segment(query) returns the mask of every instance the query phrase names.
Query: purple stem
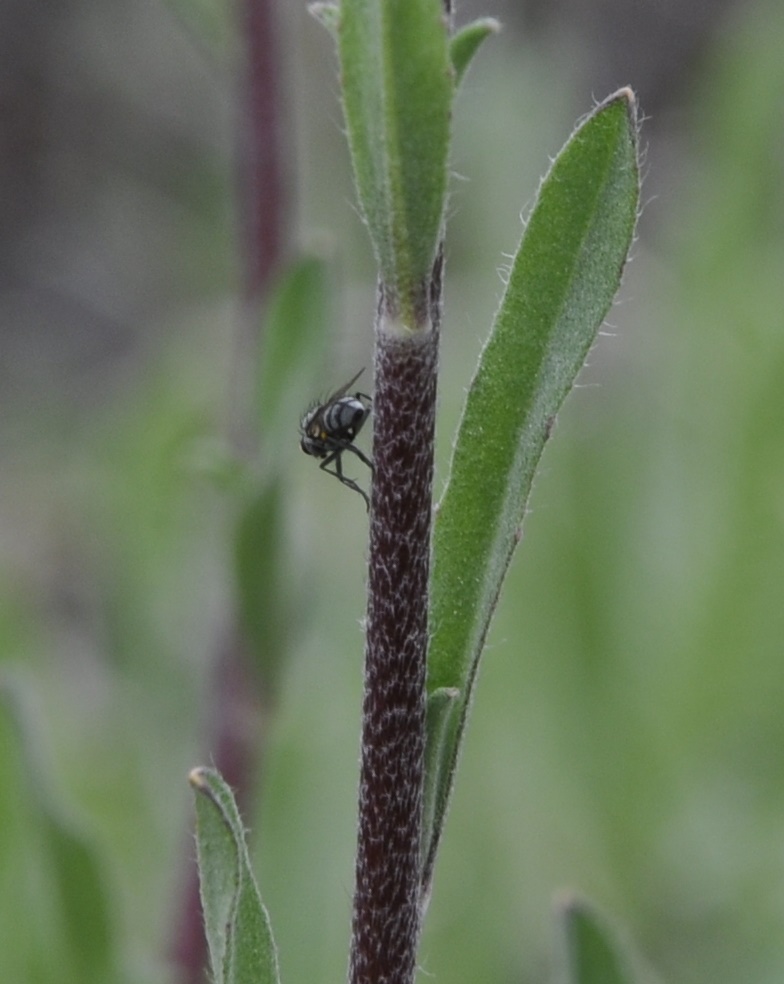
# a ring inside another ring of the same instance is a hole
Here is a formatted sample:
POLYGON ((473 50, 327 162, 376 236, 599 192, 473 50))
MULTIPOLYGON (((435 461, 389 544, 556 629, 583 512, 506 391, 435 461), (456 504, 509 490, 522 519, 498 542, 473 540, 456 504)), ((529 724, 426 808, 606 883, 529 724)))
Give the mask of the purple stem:
POLYGON ((421 842, 425 732, 425 695, 433 458, 442 260, 440 252, 422 308, 423 324, 410 333, 397 330, 382 289, 376 337, 374 404, 374 473, 370 535, 369 581, 356 882, 349 981, 354 984, 412 984, 420 929, 421 842))
POLYGON ((275 0, 243 0, 241 25, 246 39, 246 61, 243 121, 239 132, 240 190, 240 214, 244 227, 245 293, 249 300, 258 300, 263 294, 275 269, 280 263, 286 249, 286 224, 289 214, 289 198, 285 176, 285 147, 278 32, 275 13, 275 0))

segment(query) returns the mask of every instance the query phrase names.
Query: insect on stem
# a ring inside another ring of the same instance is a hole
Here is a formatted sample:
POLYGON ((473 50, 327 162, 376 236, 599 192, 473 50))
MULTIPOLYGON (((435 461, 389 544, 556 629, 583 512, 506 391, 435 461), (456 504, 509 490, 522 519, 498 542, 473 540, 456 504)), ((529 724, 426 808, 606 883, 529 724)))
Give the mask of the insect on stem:
POLYGON ((306 411, 300 423, 301 447, 304 452, 322 460, 320 468, 338 479, 341 483, 359 493, 363 498, 369 512, 370 506, 369 497, 357 483, 343 474, 342 455, 347 451, 353 453, 373 471, 373 462, 353 443, 370 413, 373 400, 366 394, 357 392, 352 395, 347 393, 365 369, 361 369, 351 380, 336 391, 323 403, 316 403, 306 411))

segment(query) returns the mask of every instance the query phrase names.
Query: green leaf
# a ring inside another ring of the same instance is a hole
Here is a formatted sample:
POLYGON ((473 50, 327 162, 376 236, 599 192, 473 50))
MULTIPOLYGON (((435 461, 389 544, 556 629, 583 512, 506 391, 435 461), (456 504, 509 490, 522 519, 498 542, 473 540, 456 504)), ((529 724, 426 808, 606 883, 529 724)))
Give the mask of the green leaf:
POLYGON ((111 903, 97 846, 64 811, 53 791, 42 752, 38 749, 32 715, 27 710, 19 688, 6 685, 0 692, 0 814, 3 818, 3 836, 0 840, 0 868, 3 872, 0 910, 24 914, 24 934, 19 934, 20 923, 9 940, 0 932, 5 967, 18 963, 20 980, 51 979, 54 973, 61 982, 94 981, 110 982, 119 978, 111 903))
POLYGON ((237 583, 237 597, 240 619, 252 647, 255 666, 261 677, 260 690, 268 701, 276 695, 282 661, 290 654, 289 643, 296 621, 290 618, 289 604, 292 592, 286 589, 290 582, 287 565, 288 557, 284 547, 283 498, 280 479, 272 479, 250 498, 243 508, 238 525, 235 543, 235 567, 237 583))
POLYGON ((292 385, 292 380, 302 376, 304 368, 311 377, 321 372, 331 318, 332 284, 328 265, 323 258, 308 256, 291 265, 280 278, 271 295, 264 321, 264 339, 257 375, 257 406, 264 437, 264 450, 271 462, 279 460, 280 444, 291 440, 293 421, 298 420, 301 412, 297 387, 292 385))
POLYGON ((115 960, 115 936, 110 914, 109 899, 96 845, 71 823, 67 822, 55 811, 46 810, 43 815, 44 832, 64 938, 74 969, 74 980, 111 981, 114 977, 112 970, 115 960))
POLYGON ((438 795, 445 785, 441 782, 444 769, 449 767, 451 751, 447 739, 455 712, 458 707, 459 691, 453 688, 441 688, 428 695, 426 717, 427 740, 426 749, 422 852, 424 858, 428 857, 435 819, 442 811, 442 804, 438 804, 438 795))
POLYGON ((495 18, 480 18, 465 26, 455 33, 450 42, 450 58, 455 72, 456 88, 460 84, 469 65, 481 44, 490 34, 497 33, 500 29, 500 24, 495 18))
POLYGON ((631 958, 622 948, 614 933, 603 921, 586 901, 570 895, 558 903, 556 914, 558 958, 558 984, 634 984, 637 978, 633 971, 631 958))
POLYGON ((279 980, 277 955, 268 915, 260 897, 250 865, 241 820, 231 791, 215 769, 197 768, 190 773, 189 780, 196 793, 196 837, 202 904, 213 976, 217 984, 276 984, 279 980))
POLYGON ((232 45, 236 43, 237 33, 232 17, 225 4, 209 0, 166 0, 170 11, 181 23, 180 29, 194 39, 203 47, 209 46, 210 50, 222 55, 231 51, 232 45))
POLYGON ((367 224, 388 298, 395 298, 402 322, 411 328, 421 324, 424 286, 432 267, 441 233, 447 183, 447 164, 453 79, 448 50, 448 35, 441 0, 342 0, 339 27, 339 52, 345 117, 360 206, 367 224))
MULTIPOLYGON (((517 544, 535 469, 556 415, 579 370, 616 293, 632 239, 638 207, 639 187, 635 101, 630 89, 620 90, 596 108, 578 127, 556 159, 542 185, 509 276, 505 294, 469 392, 454 451, 448 483, 435 520, 431 604, 432 635, 428 669, 428 691, 453 686, 461 691, 462 710, 452 734, 451 758, 454 763, 478 663, 502 583, 517 544)), ((443 814, 436 821, 435 850, 443 814)), ((448 789, 438 797, 445 810, 448 789)), ((451 786, 451 768, 441 780, 451 786)))

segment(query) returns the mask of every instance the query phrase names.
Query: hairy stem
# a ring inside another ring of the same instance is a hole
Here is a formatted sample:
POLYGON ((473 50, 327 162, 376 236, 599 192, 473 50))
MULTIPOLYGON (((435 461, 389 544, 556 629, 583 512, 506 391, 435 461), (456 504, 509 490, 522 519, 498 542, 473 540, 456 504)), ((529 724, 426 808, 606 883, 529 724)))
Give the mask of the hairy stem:
POLYGON ((376 336, 374 404, 374 469, 370 539, 369 584, 357 859, 350 972, 350 984, 412 984, 420 926, 421 847, 428 594, 434 433, 442 261, 439 253, 430 286, 423 291, 422 323, 414 332, 396 325, 382 287, 376 336))

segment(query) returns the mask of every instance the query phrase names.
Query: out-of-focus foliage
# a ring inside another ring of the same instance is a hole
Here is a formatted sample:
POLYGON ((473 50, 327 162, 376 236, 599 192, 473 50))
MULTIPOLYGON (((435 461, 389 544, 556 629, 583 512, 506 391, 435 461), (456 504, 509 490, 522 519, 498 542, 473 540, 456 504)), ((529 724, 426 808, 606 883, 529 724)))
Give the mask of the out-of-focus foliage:
POLYGON ((579 898, 570 896, 560 900, 556 911, 557 957, 556 984, 631 984, 638 979, 630 959, 613 929, 602 920, 592 907, 579 898))
MULTIPOLYGON (((622 302, 611 314, 616 337, 601 340, 550 442, 479 682, 454 801, 448 817, 421 954, 422 967, 449 981, 547 979, 550 896, 561 885, 577 886, 617 919, 665 979, 693 984, 779 981, 783 978, 781 832, 784 826, 784 676, 781 586, 784 581, 784 324, 781 313, 784 160, 779 122, 784 84, 784 10, 768 2, 741 9, 674 113, 649 126, 650 194, 622 302)), ((209 252, 204 225, 176 207, 166 236, 148 237, 147 252, 166 252, 154 302, 178 258, 178 294, 163 307, 134 310, 145 345, 133 361, 98 366, 77 410, 70 406, 70 364, 40 350, 50 378, 31 360, 12 364, 18 383, 4 388, 0 666, 36 695, 37 727, 67 811, 100 846, 122 965, 131 979, 162 980, 183 864, 192 854, 187 770, 210 756, 199 742, 210 703, 205 671, 230 598, 231 527, 223 494, 193 475, 194 440, 220 431, 230 393, 231 262, 209 252), (200 287, 186 306, 182 283, 200 287)), ((365 516, 338 482, 323 481, 299 447, 291 420, 288 544, 292 575, 311 574, 302 610, 310 626, 286 675, 267 759, 261 813, 253 827, 257 868, 276 931, 284 981, 340 979, 346 965, 358 750, 365 516)), ((495 272, 519 236, 519 215, 588 95, 569 90, 564 54, 555 45, 548 60, 508 30, 487 46, 462 85, 456 118, 455 180, 448 257, 439 440, 446 461, 461 397, 502 287, 495 272)), ((364 234, 354 213, 324 32, 302 13, 302 224, 329 226, 346 252, 345 327, 323 372, 325 393, 366 361, 373 292, 364 234)), ((18 906, 13 937, 0 953, 0 978, 28 983, 17 970, 42 924, 18 906)), ((174 200, 183 203, 204 175, 183 166, 166 172, 174 200)), ((20 823, 2 823, 3 857, 30 850, 20 823)), ((221 183, 205 165, 211 205, 232 186, 226 161, 221 183)), ((128 244, 119 210, 103 253, 128 244)), ((139 201, 139 174, 118 187, 126 205, 139 201)), ((106 273, 72 250, 70 268, 106 273)), ((128 251, 114 269, 134 274, 128 251)), ((4 769, 16 753, 3 741, 4 769)), ((116 295, 99 279, 107 306, 116 295)))
POLYGON ((65 818, 34 754, 35 739, 24 726, 23 711, 10 686, 0 694, 0 812, 4 837, 0 838, 0 868, 3 873, 0 891, 0 905, 6 917, 2 921, 2 951, 6 956, 5 971, 8 980, 58 980, 68 984, 86 980, 102 980, 110 984, 117 979, 115 961, 117 950, 113 937, 111 904, 105 889, 101 859, 93 841, 65 818))

